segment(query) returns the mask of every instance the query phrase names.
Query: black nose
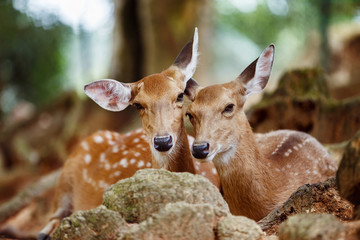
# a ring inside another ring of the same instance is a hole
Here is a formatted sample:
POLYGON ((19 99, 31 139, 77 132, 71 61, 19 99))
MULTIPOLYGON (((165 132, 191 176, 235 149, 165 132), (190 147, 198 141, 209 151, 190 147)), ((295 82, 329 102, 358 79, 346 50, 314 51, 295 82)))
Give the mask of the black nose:
POLYGON ((162 152, 168 151, 173 145, 172 137, 169 135, 165 135, 167 136, 160 136, 154 137, 154 148, 159 151, 162 152))
POLYGON ((192 154, 195 158, 202 159, 206 158, 209 153, 209 143, 205 142, 201 142, 203 143, 194 143, 192 149, 192 154))

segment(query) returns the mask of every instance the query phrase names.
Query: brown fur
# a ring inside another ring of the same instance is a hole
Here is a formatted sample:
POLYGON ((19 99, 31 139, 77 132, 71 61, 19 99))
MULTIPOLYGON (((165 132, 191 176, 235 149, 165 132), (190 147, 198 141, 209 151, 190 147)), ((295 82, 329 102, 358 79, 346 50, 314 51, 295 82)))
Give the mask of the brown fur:
POLYGON ((312 183, 322 181, 335 174, 336 165, 321 145, 312 137, 302 132, 284 130, 255 135, 252 131, 243 110, 245 98, 242 86, 237 80, 226 84, 215 85, 200 89, 196 93, 194 102, 189 106, 188 111, 193 117, 192 122, 194 126, 196 143, 206 142, 210 144, 209 154, 206 161, 213 160, 219 174, 224 197, 228 204, 232 213, 236 215, 243 215, 258 221, 264 217, 272 210, 281 204, 300 186, 306 183, 312 183), (232 113, 223 113, 226 106, 231 103, 235 105, 232 113))
POLYGON ((131 177, 138 169, 149 167, 167 169, 171 171, 197 173, 203 175, 219 187, 219 178, 212 163, 196 165, 190 153, 188 139, 184 126, 182 106, 182 102, 176 102, 178 95, 184 92, 185 87, 184 78, 177 66, 172 66, 167 70, 144 78, 136 83, 130 84, 132 95, 130 104, 139 103, 145 108, 139 110, 144 129, 124 135, 108 131, 98 132, 84 140, 75 150, 64 165, 57 189, 54 205, 54 214, 52 219, 42 231, 42 233, 49 235, 58 225, 62 218, 69 215, 72 211, 91 209, 101 204, 104 190, 121 179, 131 177), (151 141, 156 136, 170 134, 174 139, 174 146, 170 152, 159 152, 153 148, 151 141))

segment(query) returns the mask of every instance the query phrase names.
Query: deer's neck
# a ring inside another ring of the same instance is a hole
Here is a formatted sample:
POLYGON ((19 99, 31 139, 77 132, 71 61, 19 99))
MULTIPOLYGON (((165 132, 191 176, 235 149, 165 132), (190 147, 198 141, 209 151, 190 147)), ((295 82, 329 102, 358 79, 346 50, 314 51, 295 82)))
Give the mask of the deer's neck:
POLYGON ((254 135, 247 120, 245 114, 237 126, 238 136, 237 143, 233 149, 225 156, 219 156, 219 158, 213 160, 220 176, 220 180, 225 199, 229 205, 231 212, 236 215, 244 215, 255 220, 259 220, 267 215, 268 209, 272 209, 274 207, 275 197, 275 186, 272 186, 271 182, 272 176, 266 165, 264 157, 260 152, 257 146, 254 135))
POLYGON ((175 172, 187 172, 195 174, 195 168, 192 156, 189 148, 189 144, 187 136, 185 129, 183 122, 182 125, 177 135, 177 140, 173 149, 170 153, 160 153, 153 149, 152 155, 153 159, 153 164, 154 168, 164 168, 170 171, 175 172))

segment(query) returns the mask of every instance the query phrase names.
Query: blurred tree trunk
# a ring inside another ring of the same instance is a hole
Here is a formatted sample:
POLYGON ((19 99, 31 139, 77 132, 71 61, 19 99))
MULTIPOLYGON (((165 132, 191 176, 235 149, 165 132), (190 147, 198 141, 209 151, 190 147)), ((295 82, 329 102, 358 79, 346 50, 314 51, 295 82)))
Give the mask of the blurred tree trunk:
POLYGON ((202 64, 207 66, 206 59, 210 59, 204 51, 207 48, 205 39, 210 35, 209 31, 211 24, 211 9, 209 1, 177 0, 162 1, 148 0, 124 0, 122 1, 114 0, 115 18, 113 55, 110 72, 110 77, 123 82, 134 82, 149 74, 159 72, 170 66, 184 45, 192 38, 195 26, 199 27, 200 49, 202 53, 202 64))

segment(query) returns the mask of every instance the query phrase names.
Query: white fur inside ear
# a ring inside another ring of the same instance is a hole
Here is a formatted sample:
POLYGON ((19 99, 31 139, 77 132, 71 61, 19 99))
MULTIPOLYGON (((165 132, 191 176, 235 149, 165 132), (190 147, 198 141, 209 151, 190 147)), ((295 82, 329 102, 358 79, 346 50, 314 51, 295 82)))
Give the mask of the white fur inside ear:
POLYGON ((274 57, 274 50, 273 46, 269 46, 263 51, 258 60, 256 66, 254 78, 247 82, 244 86, 246 89, 246 95, 249 96, 253 94, 260 93, 265 87, 268 81, 272 69, 272 65, 274 57))
POLYGON ((117 81, 110 79, 105 79, 96 81, 89 84, 84 87, 84 90, 86 94, 100 106, 105 109, 111 111, 120 111, 126 108, 129 104, 131 97, 131 87, 127 84, 123 84, 117 81))
POLYGON ((185 76, 185 84, 194 74, 197 66, 198 52, 198 30, 199 29, 195 28, 192 47, 192 55, 190 63, 189 63, 183 71, 183 73, 185 76))

